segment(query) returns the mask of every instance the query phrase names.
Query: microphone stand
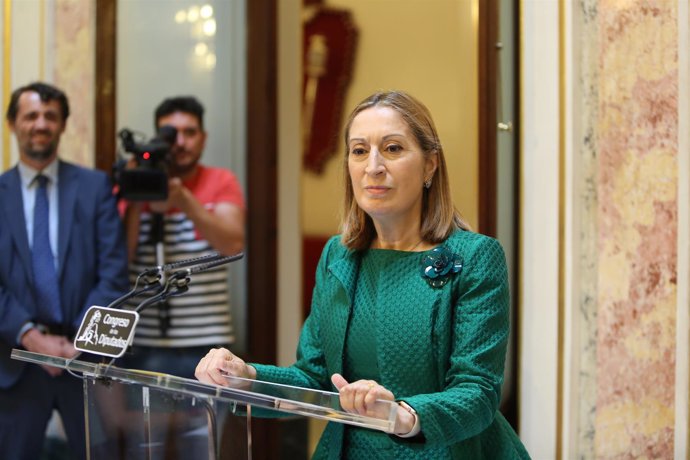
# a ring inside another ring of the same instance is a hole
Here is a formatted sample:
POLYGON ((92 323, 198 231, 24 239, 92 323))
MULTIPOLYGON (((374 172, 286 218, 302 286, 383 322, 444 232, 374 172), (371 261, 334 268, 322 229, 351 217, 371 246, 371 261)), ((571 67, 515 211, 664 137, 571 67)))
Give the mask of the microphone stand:
MULTIPOLYGON (((151 241, 153 242, 155 251, 156 263, 160 266, 164 265, 165 255, 165 249, 164 245, 165 233, 165 226, 164 215, 159 212, 154 212, 152 215, 152 220, 150 233, 151 241)), ((169 305, 165 302, 161 302, 159 309, 159 314, 160 326, 162 337, 167 335, 169 309, 169 305)), ((162 281, 166 284, 165 271, 162 274, 162 281)))
MULTIPOLYGON (((138 313, 148 306, 164 300, 169 297, 181 295, 188 291, 188 285, 190 281, 190 275, 202 271, 240 259, 245 255, 241 253, 230 256, 223 256, 216 251, 207 255, 161 265, 142 271, 137 277, 133 288, 127 293, 111 302, 106 308, 117 308, 127 301, 144 293, 155 290, 158 292, 141 302, 134 311, 138 313), (177 271, 171 274, 163 284, 161 279, 165 273, 175 269, 192 265, 192 268, 177 271)), ((69 373, 78 377, 69 368, 69 364, 83 353, 80 351, 67 362, 66 369, 69 373)), ((107 366, 111 365, 117 358, 112 358, 107 366)))
POLYGON ((160 281, 162 276, 160 267, 155 267, 157 268, 148 269, 142 272, 138 275, 133 288, 126 294, 116 299, 107 306, 107 308, 116 308, 120 306, 128 300, 146 292, 150 291, 157 288, 162 290, 163 286, 160 281), (140 283, 144 286, 140 289, 139 289, 140 283))
POLYGON ((209 262, 224 258, 217 251, 216 252, 203 256, 157 266, 143 271, 138 275, 135 281, 134 286, 129 292, 111 302, 106 308, 116 308, 132 298, 139 296, 139 295, 155 289, 163 289, 164 285, 161 280, 166 272, 182 267, 198 265, 202 263, 209 262), (143 286, 140 290, 140 285, 143 286))
MULTIPOLYGON (((231 256, 222 256, 216 252, 216 253, 187 261, 179 262, 176 266, 192 265, 192 267, 175 272, 169 277, 164 290, 158 295, 150 298, 140 304, 135 311, 139 311, 144 308, 156 302, 160 302, 169 297, 187 292, 191 274, 197 273, 241 259, 244 255, 242 252, 231 256), (174 286, 177 290, 168 294, 169 286, 174 286), (205 263, 199 263, 205 261, 205 263)), ((161 328, 164 332, 170 323, 169 312, 167 308, 159 308, 159 319, 161 323, 161 328)), ((162 304, 167 306, 167 303, 162 304)))
MULTIPOLYGON (((142 301, 134 310, 134 311, 138 313, 147 307, 158 302, 163 301, 169 297, 183 294, 189 290, 188 285, 190 278, 181 271, 175 273, 169 277, 159 293, 142 301)), ((108 366, 112 365, 117 358, 112 358, 108 366)))
POLYGON ((179 271, 172 274, 167 280, 161 292, 153 296, 146 299, 137 306, 134 311, 139 312, 151 305, 164 300, 170 297, 180 295, 188 291, 188 284, 190 280, 189 276, 187 275, 185 271, 179 271))
MULTIPOLYGON (((156 289, 162 290, 165 287, 160 283, 161 275, 161 271, 160 267, 145 270, 138 275, 133 288, 127 293, 111 302, 106 308, 118 308, 128 300, 146 292, 156 289), (143 283, 143 288, 139 289, 139 284, 143 283)), ((76 355, 69 359, 66 365, 66 369, 70 374, 74 375, 72 371, 69 368, 70 363, 78 358, 83 354, 80 350, 76 355)), ((110 363, 111 365, 115 359, 113 358, 110 363)))

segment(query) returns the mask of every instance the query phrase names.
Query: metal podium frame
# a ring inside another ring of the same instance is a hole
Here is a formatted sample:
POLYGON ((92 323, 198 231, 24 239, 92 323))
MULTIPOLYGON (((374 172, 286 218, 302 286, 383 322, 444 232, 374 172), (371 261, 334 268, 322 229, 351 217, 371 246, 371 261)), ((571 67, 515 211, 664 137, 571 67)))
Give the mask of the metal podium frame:
MULTIPOLYGON (((185 421, 192 420, 185 411, 192 409, 200 421, 195 434, 201 432, 208 447, 208 458, 215 459, 219 456, 221 432, 217 422, 219 411, 246 420, 246 447, 247 458, 251 459, 251 416, 274 417, 290 414, 357 426, 390 433, 394 431, 397 408, 396 402, 380 400, 371 410, 371 415, 365 416, 346 412, 341 408, 338 393, 314 390, 285 385, 228 376, 228 387, 222 387, 171 375, 117 367, 113 365, 61 358, 17 349, 13 349, 10 357, 14 359, 36 364, 62 368, 79 378, 83 379, 87 452, 89 458, 102 458, 103 454, 93 456, 96 451, 96 438, 100 436, 100 441, 108 442, 108 431, 103 429, 102 422, 112 414, 112 410, 124 411, 113 395, 125 396, 120 402, 127 400, 128 411, 121 414, 122 423, 136 431, 141 445, 145 446, 141 458, 150 459, 157 458, 152 447, 156 445, 155 418, 166 414, 173 417, 181 412, 185 421), (101 405, 109 405, 104 410, 101 405)), ((127 458, 135 457, 127 453, 127 458)))

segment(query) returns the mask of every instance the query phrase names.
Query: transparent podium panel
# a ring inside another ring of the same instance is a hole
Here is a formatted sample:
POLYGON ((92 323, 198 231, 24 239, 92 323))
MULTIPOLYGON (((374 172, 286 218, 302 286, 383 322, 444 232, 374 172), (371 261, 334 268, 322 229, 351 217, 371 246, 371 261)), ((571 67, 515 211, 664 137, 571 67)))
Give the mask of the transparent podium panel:
POLYGON ((338 394, 227 376, 227 386, 208 385, 197 381, 164 374, 121 368, 112 365, 76 359, 72 360, 14 349, 11 355, 13 359, 61 368, 83 380, 87 451, 90 459, 182 459, 186 460, 228 458, 251 459, 251 418, 295 415, 357 426, 389 433, 393 433, 398 404, 391 401, 377 401, 366 415, 348 413, 340 407, 338 394))
POLYGON ((226 453, 223 458, 247 459, 248 455, 247 406, 231 402, 220 402, 213 398, 201 397, 157 387, 117 382, 105 379, 84 379, 84 386, 87 447, 89 445, 89 457, 95 459, 217 459, 222 449, 226 453))
POLYGON ((228 387, 236 394, 243 394, 246 402, 255 405, 253 415, 260 417, 264 416, 268 417, 276 416, 276 411, 284 412, 331 421, 336 421, 352 425, 389 432, 393 432, 397 409, 397 404, 387 401, 378 401, 369 409, 369 413, 365 416, 345 412, 341 407, 338 393, 306 389, 298 387, 236 377, 226 376, 228 387))

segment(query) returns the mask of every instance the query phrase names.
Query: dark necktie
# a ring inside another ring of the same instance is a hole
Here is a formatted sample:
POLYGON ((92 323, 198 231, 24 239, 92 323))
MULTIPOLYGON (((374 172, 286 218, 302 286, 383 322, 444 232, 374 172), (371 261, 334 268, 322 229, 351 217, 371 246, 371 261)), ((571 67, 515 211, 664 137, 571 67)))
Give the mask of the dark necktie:
POLYGON ((60 292, 49 235, 49 206, 47 192, 48 177, 39 174, 36 178, 39 186, 36 190, 33 225, 33 239, 32 256, 35 286, 38 303, 40 319, 45 322, 60 324, 62 320, 62 313, 60 303, 60 292))

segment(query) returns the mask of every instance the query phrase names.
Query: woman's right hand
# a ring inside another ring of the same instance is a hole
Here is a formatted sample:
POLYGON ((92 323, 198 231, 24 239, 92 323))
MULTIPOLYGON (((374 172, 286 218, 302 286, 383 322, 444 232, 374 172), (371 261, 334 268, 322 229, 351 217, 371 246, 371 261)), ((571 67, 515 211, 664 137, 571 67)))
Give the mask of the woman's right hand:
POLYGON ((229 385, 226 375, 250 379, 256 379, 256 369, 246 364, 243 360, 224 348, 212 349, 201 359, 196 368, 195 376, 200 382, 225 386, 229 385))

